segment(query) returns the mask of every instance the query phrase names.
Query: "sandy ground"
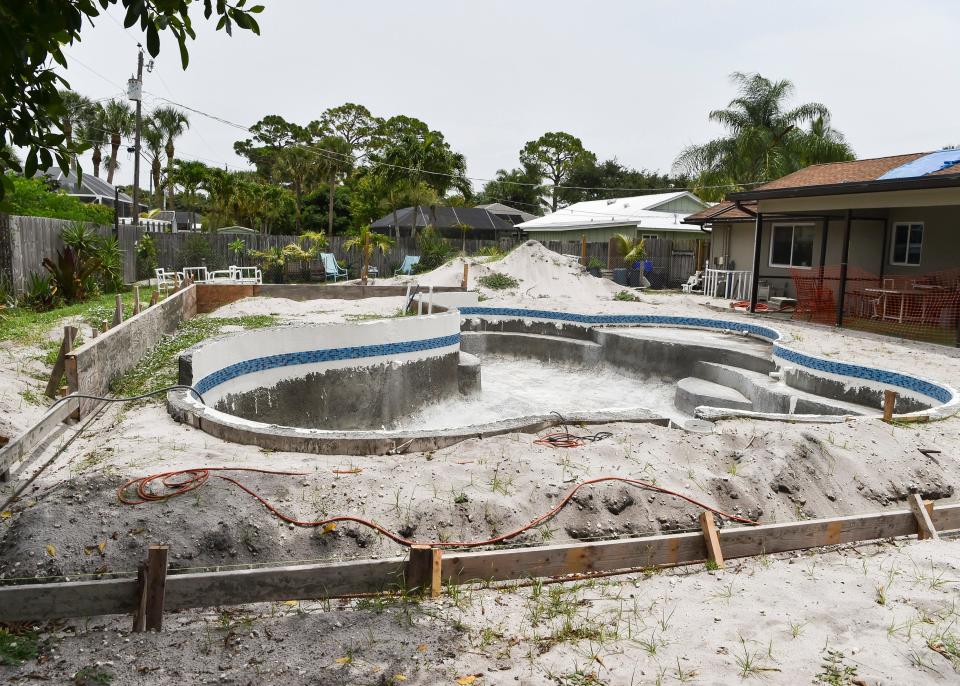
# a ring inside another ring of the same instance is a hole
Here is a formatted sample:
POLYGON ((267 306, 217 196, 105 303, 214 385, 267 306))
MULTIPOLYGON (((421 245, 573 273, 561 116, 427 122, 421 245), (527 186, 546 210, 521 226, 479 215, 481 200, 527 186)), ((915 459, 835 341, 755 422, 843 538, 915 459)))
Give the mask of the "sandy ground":
MULTIPOLYGON (((847 681, 820 677, 820 683, 957 683, 960 670, 930 646, 957 645, 960 542, 871 547, 826 555, 749 560, 720 573, 689 569, 641 577, 505 590, 462 589, 422 604, 398 601, 260 606, 174 614, 161 635, 128 636, 129 619, 79 621, 43 628, 45 659, 0 670, 0 681, 68 680, 84 666, 111 673, 115 683, 448 683, 480 673, 474 683, 582 684, 737 683, 754 678, 785 684, 814 682, 830 658, 847 681)), ((925 425, 891 426, 873 420, 817 427, 729 420, 708 436, 648 425, 608 424, 612 438, 582 448, 554 451, 521 434, 471 441, 431 453, 381 457, 325 457, 271 452, 227 443, 171 421, 160 403, 109 408, 75 437, 76 428, 66 429, 20 478, 51 457, 53 461, 0 521, 0 578, 130 572, 151 542, 169 543, 174 568, 397 556, 403 550, 361 528, 344 525, 332 532, 287 528, 233 485, 215 478, 191 495, 154 505, 122 506, 114 492, 126 479, 161 471, 204 465, 271 468, 307 472, 301 476, 237 475, 286 512, 303 519, 350 513, 366 516, 419 541, 469 539, 501 533, 530 521, 577 481, 606 474, 651 480, 738 514, 771 522, 902 507, 909 492, 935 499, 955 498, 960 419, 925 425), (942 450, 927 458, 919 449, 942 450), (59 456, 56 448, 74 438, 59 456)), ((610 483, 584 492, 554 520, 517 538, 518 543, 556 542, 692 529, 698 512, 692 505, 610 483)), ((922 373, 939 380, 955 379, 959 364, 954 349, 937 348, 779 320, 771 325, 796 334, 800 349, 922 373)), ((606 289, 605 297, 576 288, 552 298, 537 297, 537 287, 497 294, 487 302, 594 312, 707 313, 699 297, 643 294, 637 303, 612 301, 617 286, 573 273, 576 265, 530 266, 606 289)), ((220 316, 271 312, 285 321, 329 321, 396 312, 400 298, 356 302, 247 299, 217 312, 220 316)), ((21 375, 15 362, 2 362, 0 384, 5 389, 21 375)), ((8 359, 31 354, 13 348, 8 359)), ((502 270, 514 254, 495 263, 502 270)))

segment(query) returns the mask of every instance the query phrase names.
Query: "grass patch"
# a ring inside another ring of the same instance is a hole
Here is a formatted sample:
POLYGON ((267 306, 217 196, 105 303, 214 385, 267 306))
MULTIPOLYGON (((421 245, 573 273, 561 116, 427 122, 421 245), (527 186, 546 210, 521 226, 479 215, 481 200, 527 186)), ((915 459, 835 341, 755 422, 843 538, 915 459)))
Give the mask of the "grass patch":
POLYGON ((515 278, 506 274, 496 272, 478 278, 478 283, 482 286, 491 290, 503 290, 519 287, 519 281, 515 278))
POLYGON ((614 300, 618 301, 635 302, 640 301, 640 297, 633 292, 628 290, 621 290, 614 295, 614 300))
POLYGON ((0 628, 0 665, 11 666, 18 666, 31 659, 35 658, 38 653, 38 643, 36 633, 31 631, 15 634, 4 628, 0 628))
MULTIPOLYGON (((109 314, 103 318, 112 320, 116 294, 103 294, 82 303, 68 305, 44 312, 37 312, 29 308, 20 307, 4 309, 0 309, 0 342, 11 340, 27 345, 35 345, 43 343, 46 335, 60 320, 66 317, 80 316, 89 324, 88 317, 104 312, 109 314)), ((121 293, 126 318, 132 316, 133 302, 133 292, 121 293)))
POLYGON ((199 316, 183 322, 175 334, 163 337, 159 343, 142 358, 138 365, 114 382, 111 387, 112 391, 121 396, 141 395, 164 387, 176 384, 178 379, 178 369, 177 356, 185 350, 208 338, 218 335, 225 326, 239 326, 245 329, 256 329, 274 325, 277 319, 270 315, 254 315, 245 317, 227 318, 214 318, 199 316))

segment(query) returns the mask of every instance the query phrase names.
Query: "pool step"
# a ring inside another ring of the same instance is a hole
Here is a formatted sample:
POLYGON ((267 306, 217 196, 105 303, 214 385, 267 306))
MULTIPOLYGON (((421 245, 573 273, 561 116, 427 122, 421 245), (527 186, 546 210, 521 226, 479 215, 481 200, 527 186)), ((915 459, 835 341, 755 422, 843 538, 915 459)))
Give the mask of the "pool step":
POLYGON ((753 402, 734 388, 697 377, 686 377, 677 381, 674 403, 679 410, 692 415, 697 406, 707 406, 731 409, 753 410, 753 402))
POLYGON ((702 361, 697 363, 695 370, 696 377, 732 388, 747 398, 754 404, 754 411, 787 414, 862 415, 868 413, 870 408, 839 400, 826 398, 791 387, 765 374, 734 366, 702 361))

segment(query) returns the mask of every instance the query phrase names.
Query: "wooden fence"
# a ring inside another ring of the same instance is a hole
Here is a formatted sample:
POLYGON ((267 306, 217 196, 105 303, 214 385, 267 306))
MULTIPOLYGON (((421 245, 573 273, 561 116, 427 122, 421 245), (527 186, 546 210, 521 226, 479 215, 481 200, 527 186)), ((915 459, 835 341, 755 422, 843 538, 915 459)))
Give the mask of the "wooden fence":
MULTIPOLYGON (((701 563, 716 556, 728 559, 915 535, 925 538, 938 537, 937 532, 960 529, 960 503, 938 506, 912 505, 911 509, 795 522, 717 529, 705 526, 703 531, 605 541, 441 554, 439 550, 416 546, 409 559, 400 558, 258 568, 168 575, 161 569, 163 593, 158 611, 301 599, 317 599, 403 589, 439 592, 441 583, 456 584, 564 576, 574 574, 600 574, 635 571, 641 569, 701 563), (423 568, 424 552, 428 553, 426 572, 423 568)), ((145 592, 143 579, 129 578, 0 586, 0 622, 16 622, 130 613, 137 612, 145 592)))
MULTIPOLYGON (((66 220, 38 217, 28 217, 0 214, 0 281, 5 282, 13 293, 18 294, 23 293, 31 273, 43 272, 42 261, 46 257, 54 258, 57 251, 63 249, 64 245, 60 237, 63 230, 74 223, 66 220)), ((114 227, 107 225, 92 225, 95 231, 102 236, 112 235, 114 227)))

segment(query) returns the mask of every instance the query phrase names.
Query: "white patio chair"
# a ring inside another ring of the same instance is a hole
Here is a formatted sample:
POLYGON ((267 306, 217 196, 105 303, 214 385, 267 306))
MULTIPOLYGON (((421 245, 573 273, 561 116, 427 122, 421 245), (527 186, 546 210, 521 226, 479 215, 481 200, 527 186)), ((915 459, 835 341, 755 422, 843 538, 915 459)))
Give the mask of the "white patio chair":
POLYGON ((157 282, 157 291, 165 295, 168 292, 180 286, 184 276, 180 272, 168 271, 161 268, 154 269, 157 282))
POLYGON ((190 278, 194 283, 199 284, 208 283, 209 276, 206 266, 201 267, 185 267, 182 272, 184 278, 190 278))
POLYGON ((262 272, 257 266, 247 266, 241 267, 235 266, 231 266, 232 277, 235 283, 247 285, 258 285, 262 284, 262 272))
POLYGON ((233 268, 229 269, 212 271, 207 273, 207 279, 206 283, 211 284, 215 283, 226 284, 236 283, 234 276, 233 268))

